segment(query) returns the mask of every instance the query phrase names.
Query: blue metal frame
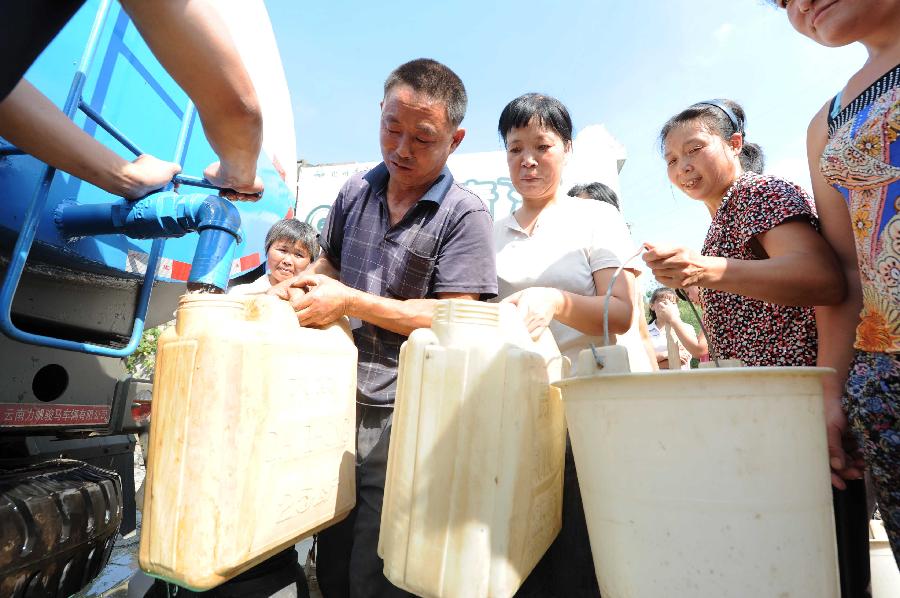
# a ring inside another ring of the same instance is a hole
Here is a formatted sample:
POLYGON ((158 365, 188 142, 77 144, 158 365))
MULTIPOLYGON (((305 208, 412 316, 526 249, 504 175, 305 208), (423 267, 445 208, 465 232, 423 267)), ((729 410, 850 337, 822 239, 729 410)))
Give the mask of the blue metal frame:
MULTIPOLYGON (((0 290, 0 331, 12 339, 25 343, 109 357, 126 357, 135 351, 142 335, 156 271, 164 243, 163 239, 155 239, 152 244, 145 276, 141 288, 131 336, 125 347, 118 348, 74 341, 30 333, 19 329, 13 324, 11 315, 13 300, 36 234, 39 218, 45 206, 56 169, 48 165, 44 169, 40 182, 28 207, 0 290)), ((63 111, 71 119, 79 108, 84 109, 83 94, 87 73, 94 59, 100 35, 109 13, 111 0, 102 0, 94 20, 85 49, 69 90, 63 111)), ((132 151, 138 149, 113 128, 89 108, 85 112, 90 118, 102 126, 132 151)), ((179 146, 176 154, 183 157, 183 147, 179 146)))

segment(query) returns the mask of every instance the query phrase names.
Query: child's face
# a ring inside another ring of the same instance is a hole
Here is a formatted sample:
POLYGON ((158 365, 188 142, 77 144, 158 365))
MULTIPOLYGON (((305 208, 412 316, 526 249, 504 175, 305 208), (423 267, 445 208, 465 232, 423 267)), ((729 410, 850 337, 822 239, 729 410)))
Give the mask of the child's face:
POLYGON ((267 267, 270 279, 274 285, 301 273, 310 264, 309 251, 300 240, 292 244, 289 240, 279 239, 272 243, 267 254, 267 267))

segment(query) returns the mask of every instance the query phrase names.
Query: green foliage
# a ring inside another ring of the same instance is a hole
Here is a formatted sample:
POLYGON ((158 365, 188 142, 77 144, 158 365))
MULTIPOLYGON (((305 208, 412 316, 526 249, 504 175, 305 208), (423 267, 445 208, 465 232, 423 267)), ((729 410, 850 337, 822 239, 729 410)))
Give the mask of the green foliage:
POLYGON ((160 326, 155 328, 146 329, 143 334, 135 352, 126 358, 126 370, 135 377, 151 378, 155 364, 156 350, 159 337, 165 327, 160 326))
MULTIPOLYGON (((699 335, 701 331, 699 319, 695 315, 686 301, 679 300, 678 306, 681 320, 689 324, 695 329, 695 333, 699 335)), ((700 314, 700 306, 695 305, 698 314, 700 314)))

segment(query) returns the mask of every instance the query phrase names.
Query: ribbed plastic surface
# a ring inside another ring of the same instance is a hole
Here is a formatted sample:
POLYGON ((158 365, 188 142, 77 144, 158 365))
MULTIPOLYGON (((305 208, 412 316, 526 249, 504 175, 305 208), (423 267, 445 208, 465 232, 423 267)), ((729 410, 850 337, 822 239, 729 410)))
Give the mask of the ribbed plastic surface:
POLYGON ((415 330, 401 350, 397 397, 393 423, 379 547, 386 577, 394 584, 422 596, 471 598, 512 596, 560 530, 565 427, 559 394, 548 382, 561 376, 561 358, 549 332, 537 343, 532 342, 513 306, 458 300, 439 302, 431 329, 415 330))
POLYGON ((288 302, 265 296, 188 295, 182 298, 175 325, 160 337, 154 384, 153 408, 140 555, 141 568, 151 574, 200 591, 214 587, 302 538, 345 517, 355 503, 355 426, 356 352, 346 320, 325 329, 301 328, 288 302))

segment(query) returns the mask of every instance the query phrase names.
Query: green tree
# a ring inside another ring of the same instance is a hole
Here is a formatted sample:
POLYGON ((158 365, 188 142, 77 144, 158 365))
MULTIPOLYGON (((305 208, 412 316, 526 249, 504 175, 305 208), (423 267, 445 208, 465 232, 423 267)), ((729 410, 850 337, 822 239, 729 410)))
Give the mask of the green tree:
POLYGON ((156 353, 158 340, 165 326, 161 326, 153 328, 146 329, 143 334, 136 350, 124 360, 126 369, 131 375, 141 378, 151 378, 154 370, 156 353))

